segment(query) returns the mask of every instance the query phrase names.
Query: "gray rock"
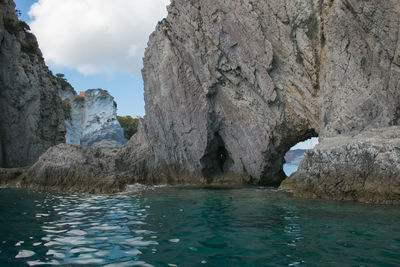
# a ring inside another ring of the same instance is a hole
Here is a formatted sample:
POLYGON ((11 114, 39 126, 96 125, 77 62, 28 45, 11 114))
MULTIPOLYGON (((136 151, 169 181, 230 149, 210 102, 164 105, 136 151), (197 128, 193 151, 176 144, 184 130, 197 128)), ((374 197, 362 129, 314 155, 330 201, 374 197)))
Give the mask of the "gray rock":
POLYGON ((164 169, 168 180, 187 174, 182 180, 188 182, 193 179, 203 182, 230 182, 275 185, 284 179, 282 168, 284 154, 291 146, 309 137, 319 135, 322 139, 342 134, 353 135, 369 128, 384 127, 400 124, 400 95, 399 38, 400 4, 398 0, 381 1, 375 0, 318 1, 314 0, 302 1, 193 1, 175 0, 170 3, 168 17, 160 23, 150 38, 145 55, 143 74, 145 89, 146 113, 145 121, 146 137, 152 149, 154 160, 146 162, 147 175, 152 172, 158 174, 160 169, 164 169))
POLYGON ((400 204, 400 126, 367 130, 362 133, 354 136, 342 135, 323 139, 323 142, 314 149, 307 152, 297 171, 282 183, 280 187, 283 191, 289 189, 298 197, 331 199, 386 204, 400 204))
POLYGON ((15 11, 15 4, 10 0, 1 0, 0 5, 0 132, 0 167, 14 167, 30 165, 34 163, 41 154, 51 146, 65 141, 65 130, 63 105, 57 94, 59 85, 54 77, 46 66, 34 35, 29 32, 29 26, 25 23, 18 20, 15 11))
MULTIPOLYGON (((126 182, 114 173, 114 166, 112 156, 106 154, 95 148, 80 146, 76 146, 65 144, 61 144, 51 148, 42 155, 36 163, 16 179, 15 186, 26 188, 62 192, 76 192, 99 193, 113 193, 121 191, 125 189, 126 182)), ((0 171, 0 181, 3 179, 0 171)))
POLYGON ((122 128, 117 119, 117 107, 113 97, 105 90, 99 89, 94 89, 85 91, 85 97, 75 96, 72 98, 67 100, 70 107, 70 117, 66 120, 67 130, 66 139, 68 144, 90 146, 97 147, 103 151, 114 152, 125 144, 127 140, 125 139, 122 128))
POLYGON ((79 96, 74 96, 73 98, 64 100, 69 107, 69 115, 66 119, 66 143, 73 145, 81 145, 82 130, 84 122, 84 104, 85 100, 79 96))
POLYGON ((320 78, 322 102, 321 109, 321 118, 324 124, 321 132, 321 136, 334 136, 342 133, 359 132, 368 127, 382 127, 399 124, 400 92, 400 64, 395 55, 399 53, 400 41, 399 37, 400 9, 400 0, 394 0, 385 1, 371 0, 365 1, 348 0, 331 2, 326 1, 329 5, 324 8, 324 27, 323 36, 324 44, 321 56, 321 71, 320 78))
POLYGON ((5 187, 20 187, 20 177, 29 169, 25 167, 26 168, 0 168, 0 188, 5 187))
POLYGON ((58 83, 59 81, 60 87, 58 93, 61 98, 63 101, 65 100, 74 98, 77 94, 72 86, 67 81, 65 78, 57 77, 58 83))
POLYGON ((316 135, 320 127, 319 112, 319 92, 317 54, 319 43, 314 40, 319 34, 318 22, 319 10, 314 10, 311 2, 305 2, 287 12, 287 7, 280 2, 272 1, 189 1, 177 0, 170 3, 168 17, 160 23, 150 38, 144 60, 143 74, 145 89, 147 137, 153 149, 155 160, 148 168, 149 172, 163 168, 180 169, 179 172, 187 172, 208 182, 227 182, 277 185, 284 177, 282 167, 284 153, 297 142, 316 135), (297 46, 296 32, 309 33, 302 35, 302 48, 297 46))

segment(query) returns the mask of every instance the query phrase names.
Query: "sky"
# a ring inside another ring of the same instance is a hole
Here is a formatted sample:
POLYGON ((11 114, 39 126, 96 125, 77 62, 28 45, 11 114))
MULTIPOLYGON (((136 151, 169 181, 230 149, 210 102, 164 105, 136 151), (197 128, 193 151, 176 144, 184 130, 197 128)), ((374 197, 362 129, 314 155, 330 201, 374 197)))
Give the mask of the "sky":
POLYGON ((131 115, 144 116, 143 81, 141 76, 142 60, 149 35, 153 32, 158 21, 162 20, 167 14, 166 8, 170 0, 35 0, 15 0, 17 10, 21 10, 22 14, 20 18, 28 23, 32 31, 36 36, 47 65, 54 74, 62 72, 77 92, 98 88, 106 89, 113 96, 118 105, 118 115, 131 115))
POLYGON ((318 138, 316 137, 312 137, 314 138, 311 138, 302 142, 300 142, 291 148, 290 150, 303 149, 311 149, 315 147, 318 143, 318 138))

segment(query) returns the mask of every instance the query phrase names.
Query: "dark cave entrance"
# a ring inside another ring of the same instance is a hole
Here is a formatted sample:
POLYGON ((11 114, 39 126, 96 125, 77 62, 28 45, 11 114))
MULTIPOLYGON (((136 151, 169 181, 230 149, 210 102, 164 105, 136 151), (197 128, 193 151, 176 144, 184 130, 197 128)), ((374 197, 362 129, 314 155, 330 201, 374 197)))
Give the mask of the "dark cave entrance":
POLYGON ((286 176, 287 177, 289 176, 296 171, 300 163, 303 158, 306 151, 311 149, 315 147, 318 143, 318 139, 317 137, 313 137, 302 141, 301 141, 292 146, 285 154, 282 169, 286 176))
POLYGON ((218 133, 215 133, 211 141, 208 145, 205 154, 201 160, 202 169, 202 173, 208 182, 212 182, 216 176, 220 176, 227 173, 233 162, 223 140, 218 133))

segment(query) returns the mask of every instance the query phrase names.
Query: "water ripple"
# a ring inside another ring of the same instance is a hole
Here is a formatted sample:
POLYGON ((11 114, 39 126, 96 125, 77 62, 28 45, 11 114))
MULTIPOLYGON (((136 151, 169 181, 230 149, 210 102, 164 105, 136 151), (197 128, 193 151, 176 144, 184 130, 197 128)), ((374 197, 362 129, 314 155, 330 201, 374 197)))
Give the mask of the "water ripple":
MULTIPOLYGON (((53 212, 45 213, 38 213, 34 216, 44 220, 41 227, 44 234, 39 241, 34 243, 38 251, 44 249, 46 257, 51 257, 54 261, 44 260, 28 260, 27 265, 54 264, 99 265, 116 266, 153 266, 139 259, 143 249, 152 249, 159 244, 149 236, 156 232, 143 228, 146 224, 145 220, 148 215, 149 206, 141 207, 140 201, 126 194, 111 196, 82 196, 78 195, 66 196, 48 196, 43 203, 51 206, 53 212), (114 261, 115 264, 108 264, 114 261)), ((34 258, 35 252, 22 249, 16 257, 21 258, 34 258)), ((23 240, 16 245, 23 244, 23 240)))
POLYGON ((120 194, 105 196, 39 194, 14 190, 0 191, 0 267, 27 264, 31 266, 47 265, 156 266, 296 266, 300 265, 321 266, 400 266, 399 250, 400 246, 400 210, 395 207, 372 206, 355 204, 339 204, 330 202, 294 200, 269 188, 229 189, 218 190, 199 188, 150 187, 134 185, 126 192, 120 194))

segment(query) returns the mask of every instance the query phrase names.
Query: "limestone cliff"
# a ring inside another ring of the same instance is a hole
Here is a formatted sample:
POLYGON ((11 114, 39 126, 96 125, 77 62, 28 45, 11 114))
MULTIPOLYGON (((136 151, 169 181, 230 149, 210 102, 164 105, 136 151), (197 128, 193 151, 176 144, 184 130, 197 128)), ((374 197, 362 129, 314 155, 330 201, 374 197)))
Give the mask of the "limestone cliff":
MULTIPOLYGON (((368 129, 395 125, 399 124, 400 78, 400 0, 380 1, 330 0, 278 1, 267 0, 223 1, 206 0, 198 1, 173 0, 168 9, 170 15, 158 25, 155 32, 151 35, 145 55, 143 74, 145 89, 146 113, 143 129, 152 156, 148 156, 145 175, 151 180, 155 177, 164 177, 164 181, 177 182, 195 180, 206 182, 224 182, 278 184, 284 179, 282 168, 284 154, 292 145, 311 136, 332 137, 342 134, 353 135, 368 129)), ((133 158, 120 156, 121 166, 131 166, 134 170, 138 156, 133 158)))
MULTIPOLYGON (((66 98, 67 102, 70 107, 70 114, 66 121, 67 129, 66 140, 67 144, 90 146, 96 147, 104 151, 115 151, 128 141, 124 137, 123 130, 117 119, 117 107, 113 97, 105 90, 99 89, 86 90, 84 97, 78 96, 73 96, 70 98, 66 98)), ((62 92, 65 94, 66 90, 62 92)))
POLYGON ((221 182, 279 184, 284 177, 281 167, 284 153, 298 141, 316 135, 320 128, 319 111, 319 64, 318 60, 320 11, 312 1, 286 5, 272 1, 175 1, 171 2, 168 17, 160 23, 151 37, 145 54, 143 75, 145 87, 146 112, 145 123, 149 141, 154 151, 156 168, 163 166, 168 169, 176 166, 208 182, 221 182))
POLYGON ((0 167, 15 167, 29 165, 35 162, 40 155, 49 147, 65 141, 65 134, 64 113, 61 101, 57 94, 59 87, 58 83, 45 64, 38 46, 35 36, 29 32, 29 27, 26 23, 19 21, 15 13, 15 5, 12 0, 0 0, 0 167))

